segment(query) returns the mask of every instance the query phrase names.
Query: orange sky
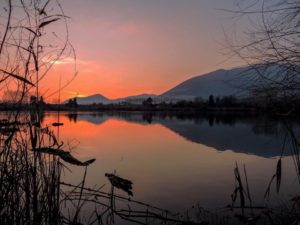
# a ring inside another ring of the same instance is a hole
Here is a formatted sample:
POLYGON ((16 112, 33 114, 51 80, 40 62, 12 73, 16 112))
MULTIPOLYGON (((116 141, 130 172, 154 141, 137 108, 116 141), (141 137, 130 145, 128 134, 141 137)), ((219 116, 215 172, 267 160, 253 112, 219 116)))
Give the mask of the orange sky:
MULTIPOLYGON (((109 98, 115 98, 145 93, 154 94, 160 94, 181 82, 191 77, 222 68, 230 68, 240 63, 232 61, 226 61, 229 55, 222 55, 224 42, 223 28, 229 31, 232 27, 230 16, 224 12, 216 9, 221 8, 235 7, 229 1, 217 0, 167 0, 163 1, 157 0, 150 1, 122 0, 111 1, 105 0, 98 1, 92 0, 73 0, 71 5, 69 0, 61 0, 66 15, 71 17, 69 21, 69 32, 70 40, 76 52, 78 74, 75 80, 61 92, 62 99, 78 96, 84 96, 99 93, 109 98)), ((59 76, 62 76, 62 85, 72 78, 72 62, 71 58, 66 58, 56 65, 41 85, 41 91, 49 95, 58 88, 59 76)), ((46 101, 53 101, 57 96, 52 94, 46 101)))

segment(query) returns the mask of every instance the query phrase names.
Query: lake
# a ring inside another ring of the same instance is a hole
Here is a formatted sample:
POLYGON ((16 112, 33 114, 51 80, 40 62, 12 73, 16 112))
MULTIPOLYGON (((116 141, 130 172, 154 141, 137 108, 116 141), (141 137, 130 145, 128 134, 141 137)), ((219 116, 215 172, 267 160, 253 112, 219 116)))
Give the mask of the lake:
MULTIPOLYGON (((271 178, 276 171, 276 166, 278 159, 281 154, 284 137, 283 126, 280 122, 264 118, 240 118, 222 119, 197 117, 198 118, 169 115, 159 115, 146 113, 127 113, 60 113, 60 121, 65 125, 54 129, 59 129, 59 137, 77 158, 83 161, 94 157, 97 161, 88 167, 87 185, 92 187, 105 185, 102 190, 109 191, 110 185, 104 174, 108 172, 117 174, 122 177, 133 181, 133 191, 135 199, 177 212, 182 212, 197 203, 206 208, 213 209, 224 207, 231 203, 231 195, 234 189, 235 180, 233 170, 237 162, 241 170, 245 164, 247 172, 250 189, 254 203, 263 206, 265 202, 263 197, 271 178)), ((297 192, 299 187, 291 152, 287 149, 283 154, 282 185, 278 195, 275 191, 275 187, 272 188, 271 200, 273 205, 287 201, 297 192)), ((65 180, 72 183, 79 183, 82 177, 84 169, 69 165, 71 172, 66 171, 65 180)), ((56 113, 47 113, 44 120, 44 124, 50 124, 58 120, 56 113)), ((125 192, 119 191, 117 192, 126 196, 125 192)))

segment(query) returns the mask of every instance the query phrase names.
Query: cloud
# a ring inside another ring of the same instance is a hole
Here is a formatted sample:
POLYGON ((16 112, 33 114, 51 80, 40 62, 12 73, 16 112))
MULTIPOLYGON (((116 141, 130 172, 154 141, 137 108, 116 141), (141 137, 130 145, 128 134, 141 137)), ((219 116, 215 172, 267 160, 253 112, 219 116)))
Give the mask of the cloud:
POLYGON ((44 60, 44 62, 45 62, 56 65, 63 65, 70 64, 74 64, 76 63, 78 65, 85 65, 92 64, 92 62, 87 60, 76 59, 72 57, 65 57, 67 58, 63 58, 58 60, 48 60, 50 61, 44 60))

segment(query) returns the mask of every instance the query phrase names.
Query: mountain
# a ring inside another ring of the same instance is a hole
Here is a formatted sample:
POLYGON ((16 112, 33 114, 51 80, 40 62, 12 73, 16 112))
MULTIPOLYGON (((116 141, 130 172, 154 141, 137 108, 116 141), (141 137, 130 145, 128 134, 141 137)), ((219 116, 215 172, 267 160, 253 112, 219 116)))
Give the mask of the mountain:
MULTIPOLYGON (((77 97, 77 103, 82 105, 86 105, 96 103, 101 103, 106 104, 110 103, 111 100, 100 94, 96 94, 94 95, 93 95, 85 97, 77 97)), ((64 101, 66 102, 70 101, 68 100, 64 101)))
POLYGON ((194 77, 183 82, 162 94, 161 97, 170 97, 184 99, 189 99, 199 97, 206 99, 211 95, 217 96, 240 95, 245 91, 241 89, 241 85, 245 83, 249 76, 245 76, 244 72, 245 73, 249 71, 249 66, 244 68, 238 68, 227 70, 222 69, 202 75, 194 77))
MULTIPOLYGON (((81 105, 87 105, 95 103, 109 104, 114 103, 116 104, 124 102, 128 102, 138 104, 142 104, 143 101, 150 97, 153 98, 154 98, 158 95, 148 94, 142 94, 133 96, 123 97, 125 98, 110 99, 100 94, 96 94, 94 95, 93 95, 85 97, 77 97, 77 103, 81 105)), ((66 103, 71 99, 68 99, 64 102, 66 103)))
POLYGON ((129 103, 138 104, 142 104, 142 102, 150 97, 150 98, 154 99, 158 96, 157 95, 151 94, 141 94, 139 95, 130 96, 123 98, 121 98, 113 100, 114 103, 129 102, 129 103))
POLYGON ((150 97, 153 98, 154 98, 158 95, 152 94, 140 94, 138 95, 130 96, 123 98, 115 99, 118 101, 125 100, 129 100, 142 99, 146 99, 150 97))
POLYGON ((291 65, 283 64, 274 64, 270 65, 264 64, 259 64, 251 68, 250 66, 235 68, 227 70, 222 69, 194 77, 181 83, 160 95, 146 94, 124 97, 126 98, 113 99, 109 99, 102 95, 98 94, 82 98, 77 98, 77 102, 81 104, 104 103, 102 104, 129 102, 135 104, 141 104, 146 99, 150 97, 156 102, 169 101, 184 99, 189 100, 199 97, 203 99, 208 99, 210 95, 219 96, 219 97, 232 95, 238 97, 248 96, 254 88, 260 87, 277 87, 281 85, 288 87, 296 82, 300 83, 299 75, 297 74, 298 68, 295 71, 291 65))
POLYGON ((258 64, 254 66, 249 66, 225 70, 223 69, 194 77, 183 82, 162 94, 161 97, 166 98, 189 99, 197 97, 208 99, 210 95, 219 96, 227 96, 232 95, 237 97, 248 96, 252 90, 256 91, 260 88, 273 87, 279 87, 283 85, 287 87, 293 85, 297 82, 300 82, 298 72, 297 72, 299 68, 293 65, 283 64, 258 64))

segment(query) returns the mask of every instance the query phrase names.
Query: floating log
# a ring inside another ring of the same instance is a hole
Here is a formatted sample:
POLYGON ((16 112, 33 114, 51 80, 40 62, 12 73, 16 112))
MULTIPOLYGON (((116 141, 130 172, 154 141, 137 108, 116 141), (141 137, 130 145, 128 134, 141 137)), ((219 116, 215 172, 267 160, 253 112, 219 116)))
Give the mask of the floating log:
POLYGON ((109 173, 105 173, 105 175, 109 180, 112 185, 113 186, 124 191, 129 195, 133 196, 132 187, 132 181, 125 179, 122 178, 113 174, 109 173))
POLYGON ((54 155, 59 157, 66 162, 67 162, 73 165, 82 166, 87 166, 94 162, 97 159, 91 159, 84 162, 82 162, 74 157, 74 155, 73 157, 69 151, 65 151, 61 149, 57 149, 46 147, 42 147, 44 148, 38 148, 33 151, 35 151, 40 153, 44 153, 54 155))

